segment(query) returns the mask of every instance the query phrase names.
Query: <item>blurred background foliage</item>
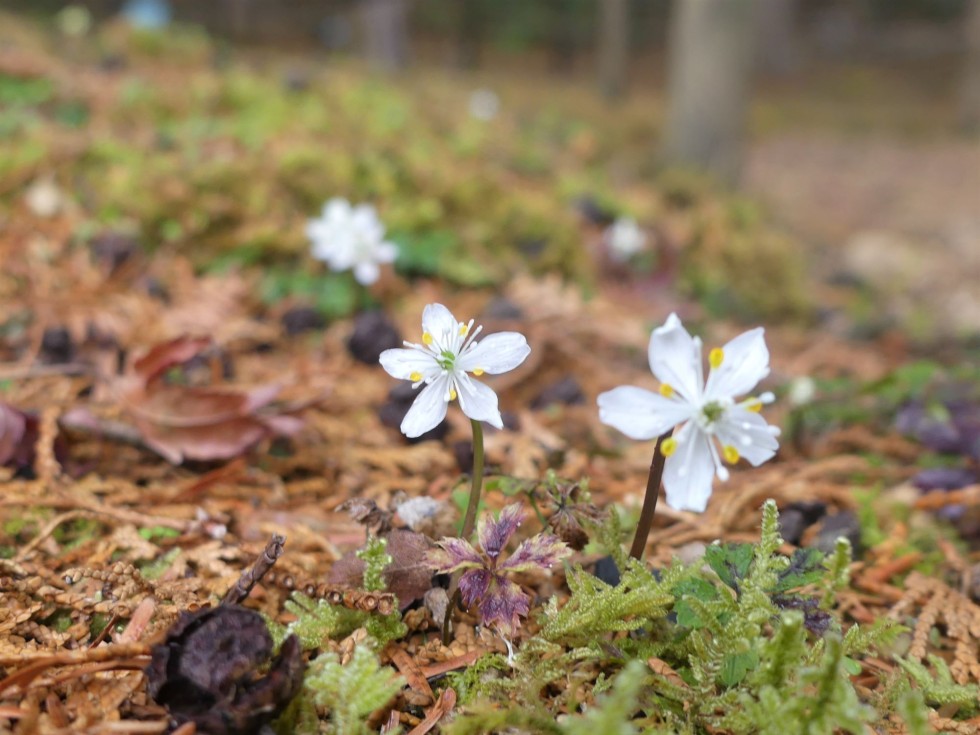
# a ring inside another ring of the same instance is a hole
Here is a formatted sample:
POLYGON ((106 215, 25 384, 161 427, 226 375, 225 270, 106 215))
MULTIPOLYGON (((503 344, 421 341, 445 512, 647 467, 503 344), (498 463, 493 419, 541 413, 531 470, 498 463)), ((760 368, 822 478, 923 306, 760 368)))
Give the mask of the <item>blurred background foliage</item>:
MULTIPOLYGON (((653 276, 674 264, 670 281, 713 313, 772 319, 812 319, 815 300, 805 274, 812 261, 799 232, 779 221, 758 201, 692 171, 663 167, 654 154, 665 126, 663 97, 603 97, 582 77, 595 67, 598 0, 467 0, 420 0, 404 3, 409 46, 398 74, 369 73, 358 13, 367 6, 396 0, 296 0, 287 5, 264 0, 172 1, 174 23, 162 30, 137 29, 118 20, 125 3, 96 0, 72 5, 46 0, 7 0, 3 17, 3 47, 21 55, 0 69, 0 132, 7 143, 0 154, 0 201, 11 206, 38 177, 52 178, 86 214, 89 223, 76 234, 80 242, 107 228, 132 233, 145 248, 174 247, 191 255, 201 270, 257 265, 266 271, 264 291, 268 299, 316 295, 326 281, 308 257, 304 224, 331 195, 374 203, 401 251, 397 269, 410 276, 438 276, 462 286, 498 285, 517 272, 556 272, 587 286, 596 274, 587 243, 597 241, 604 225, 621 215, 634 216, 650 230, 655 258, 639 268, 653 276), (524 79, 523 68, 550 73, 555 94, 543 95, 541 79, 524 79)), ((855 130, 877 126, 915 137, 943 135, 956 128, 955 105, 933 98, 929 81, 961 66, 964 47, 958 30, 968 9, 968 0, 858 0, 832 3, 793 1, 794 23, 771 33, 790 33, 804 58, 762 65, 769 85, 752 109, 752 135, 828 124, 855 130), (782 73, 798 71, 806 64, 807 94, 779 86, 782 73), (908 83, 894 60, 916 60, 919 84, 908 83), (825 64, 837 60, 848 69, 828 77, 825 64)), ((642 91, 663 84, 671 4, 629 0, 627 87, 642 91)), ((342 312, 357 299, 336 293, 314 299, 326 313, 342 312)))

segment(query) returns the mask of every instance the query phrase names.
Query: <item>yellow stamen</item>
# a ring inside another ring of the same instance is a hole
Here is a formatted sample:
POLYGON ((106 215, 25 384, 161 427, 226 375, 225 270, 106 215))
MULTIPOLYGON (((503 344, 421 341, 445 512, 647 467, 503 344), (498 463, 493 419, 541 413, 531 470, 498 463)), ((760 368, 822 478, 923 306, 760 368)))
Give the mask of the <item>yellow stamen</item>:
POLYGON ((455 389, 451 389, 449 394, 450 400, 451 401, 456 399, 458 394, 456 390, 455 389))
POLYGON ((731 445, 723 446, 723 456, 725 461, 730 464, 735 464, 740 460, 740 455, 737 449, 731 445))
POLYGON ((422 336, 422 342, 427 346, 432 344, 434 340, 431 334, 425 331, 422 336))
POLYGON ((466 324, 460 324, 459 331, 459 335, 464 336, 468 333, 470 327, 466 324))
POLYGON ((754 412, 760 412, 763 406, 762 400, 755 399, 752 403, 748 403, 744 406, 746 410, 754 412))
POLYGON ((410 373, 409 379, 413 382, 421 381, 423 377, 421 373, 417 371, 410 373))
POLYGON ((713 348, 709 354, 709 363, 713 369, 717 369, 722 363, 724 359, 724 352, 722 348, 713 348))
POLYGON ((670 437, 661 442, 661 452, 664 457, 669 457, 677 450, 677 439, 670 437))
POLYGON ((675 392, 671 385, 666 383, 662 383, 659 388, 659 392, 663 397, 669 398, 673 396, 675 392))
POLYGON ((484 370, 483 368, 476 368, 472 371, 475 376, 479 376, 483 375, 485 371, 484 370))

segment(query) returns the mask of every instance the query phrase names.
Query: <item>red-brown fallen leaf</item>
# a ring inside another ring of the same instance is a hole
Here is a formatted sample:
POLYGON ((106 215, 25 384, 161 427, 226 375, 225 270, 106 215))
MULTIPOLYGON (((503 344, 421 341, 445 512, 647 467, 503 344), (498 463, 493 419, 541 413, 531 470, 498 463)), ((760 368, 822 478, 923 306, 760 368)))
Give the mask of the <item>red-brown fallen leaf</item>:
MULTIPOLYGON (((385 536, 388 542, 387 552, 392 558, 392 563, 385 568, 384 578, 388 591, 395 595, 403 609, 417 599, 421 598, 432 586, 432 570, 425 560, 425 555, 432 545, 424 535, 406 530, 396 529, 385 536)), ((351 551, 335 563, 331 569, 329 582, 354 587, 362 586, 365 563, 351 551)))
POLYGON ((144 356, 134 362, 126 375, 117 382, 118 394, 140 433, 146 445, 175 465, 185 460, 225 460, 241 454, 268 436, 293 434, 303 426, 301 420, 293 416, 258 413, 273 401, 280 389, 277 385, 262 386, 251 390, 177 385, 164 382, 163 376, 169 369, 192 359, 211 344, 210 339, 181 337, 154 347, 144 356))
POLYGON ((29 415, 4 402, 0 402, 0 465, 14 464, 19 467, 32 465, 38 429, 37 418, 29 415))
POLYGON ((162 375, 165 371, 174 366, 187 362, 213 344, 209 337, 191 337, 186 335, 154 346, 143 356, 133 362, 132 372, 147 383, 162 375))

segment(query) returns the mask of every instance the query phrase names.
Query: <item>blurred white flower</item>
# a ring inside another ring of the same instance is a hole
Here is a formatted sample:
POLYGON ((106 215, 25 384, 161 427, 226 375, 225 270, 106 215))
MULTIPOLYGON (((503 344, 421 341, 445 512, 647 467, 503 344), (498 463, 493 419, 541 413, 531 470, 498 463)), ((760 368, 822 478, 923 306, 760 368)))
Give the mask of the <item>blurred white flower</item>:
POLYGON ((500 101, 498 95, 490 89, 480 88, 471 93, 468 106, 470 115, 476 119, 484 121, 489 121, 496 117, 500 108, 500 101))
POLYGON ((56 16, 56 22, 58 27, 62 34, 69 37, 76 38, 81 37, 87 34, 91 28, 92 24, 92 17, 90 11, 84 6, 77 4, 72 4, 63 8, 56 16))
POLYGON ((816 395, 816 383, 811 376, 800 376, 795 378, 790 382, 787 393, 787 397, 792 406, 802 406, 811 403, 814 399, 816 395))
POLYGON ((369 285, 377 281, 380 274, 380 265, 393 262, 398 254, 397 244, 384 240, 385 228, 378 218, 373 206, 366 204, 353 206, 344 198, 333 198, 324 205, 321 217, 307 221, 306 233, 312 242, 311 252, 314 258, 326 262, 331 269, 338 272, 352 270, 357 281, 363 285, 369 285))
POLYGON ((647 240, 646 235, 633 217, 620 217, 606 229, 604 237, 606 244, 613 259, 618 262, 625 262, 645 248, 647 240))
POLYGON ((50 218, 59 213, 65 204, 64 194, 51 178, 43 177, 33 182, 28 188, 25 194, 26 203, 32 212, 36 215, 43 218, 50 218))
POLYGON ((476 421, 485 421, 499 429, 503 427, 497 396, 491 388, 471 378, 469 372, 475 376, 504 373, 520 365, 531 352, 525 337, 517 332, 502 332, 489 335, 478 342, 475 338, 483 327, 472 328, 474 321, 459 322, 443 304, 429 304, 424 309, 422 319, 422 344, 405 342, 406 348, 386 349, 380 356, 380 364, 392 377, 413 381, 413 389, 424 385, 399 427, 408 438, 415 438, 434 428, 445 418, 449 402, 458 399, 463 414, 476 421))
POLYGON ((770 459, 778 448, 778 428, 769 426, 757 411, 774 399, 771 392, 737 402, 734 398, 745 394, 769 373, 769 355, 761 327, 748 331, 709 353, 710 372, 706 384, 703 379, 701 340, 691 337, 675 314, 671 314, 664 325, 652 332, 648 353, 651 370, 661 384, 658 393, 633 386, 621 386, 598 396, 601 420, 632 438, 644 440, 660 436, 678 424, 683 424, 676 434, 662 443, 661 450, 667 458, 663 480, 669 505, 675 509, 703 511, 711 494, 713 474, 725 481, 730 473, 723 463, 733 464, 743 457, 754 467, 770 459), (721 446, 720 456, 715 441, 721 446))

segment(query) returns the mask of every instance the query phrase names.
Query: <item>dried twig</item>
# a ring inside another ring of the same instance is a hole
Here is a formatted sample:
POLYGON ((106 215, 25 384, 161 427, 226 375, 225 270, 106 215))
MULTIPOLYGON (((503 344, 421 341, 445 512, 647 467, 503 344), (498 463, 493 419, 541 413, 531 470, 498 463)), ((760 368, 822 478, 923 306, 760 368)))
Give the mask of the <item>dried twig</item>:
POLYGON ((237 582, 226 594, 222 600, 221 604, 226 605, 240 603, 247 598, 252 589, 271 568, 282 554, 285 537, 278 534, 274 534, 260 556, 254 563, 251 568, 244 571, 237 582))

